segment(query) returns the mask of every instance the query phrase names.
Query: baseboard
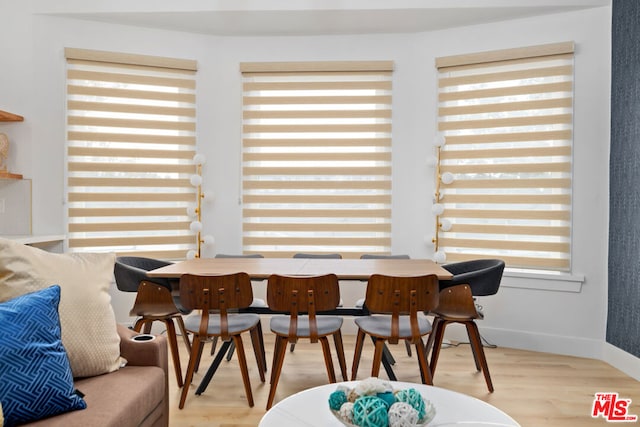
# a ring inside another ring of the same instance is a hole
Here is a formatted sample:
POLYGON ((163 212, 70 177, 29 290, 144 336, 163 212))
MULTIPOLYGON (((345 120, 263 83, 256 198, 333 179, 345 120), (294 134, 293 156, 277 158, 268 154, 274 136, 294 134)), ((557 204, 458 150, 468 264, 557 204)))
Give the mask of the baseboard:
POLYGON ((603 348, 603 361, 604 361, 628 375, 637 380, 640 381, 640 358, 633 355, 609 343, 604 343, 603 348))
MULTIPOLYGON (((594 339, 589 339, 555 335, 494 328, 480 328, 481 335, 490 343, 506 347, 580 357, 597 359, 609 364, 635 379, 640 381, 640 359, 606 342, 594 339)), ((467 341, 466 332, 463 328, 455 329, 451 326, 447 331, 446 337, 456 341, 467 341)))
POLYGON ((603 359, 602 341, 594 339, 580 338, 569 336, 563 336, 550 334, 529 332, 520 330, 512 330, 496 328, 485 328, 479 327, 482 336, 488 341, 499 346, 535 351, 589 358, 603 359))

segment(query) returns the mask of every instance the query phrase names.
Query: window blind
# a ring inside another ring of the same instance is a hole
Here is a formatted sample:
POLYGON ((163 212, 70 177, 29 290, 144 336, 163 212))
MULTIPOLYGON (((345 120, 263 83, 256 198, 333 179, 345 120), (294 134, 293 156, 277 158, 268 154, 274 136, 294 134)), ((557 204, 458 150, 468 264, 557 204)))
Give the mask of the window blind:
POLYGON ((573 42, 439 58, 435 61, 438 71, 438 128, 446 142, 438 150, 438 202, 445 207, 437 222, 437 249, 445 253, 447 262, 479 258, 501 258, 511 267, 553 270, 570 270, 571 262, 572 124, 573 120, 573 42))
POLYGON ((241 67, 243 78, 243 153, 242 158, 243 246, 245 252, 287 257, 296 252, 339 253, 346 257, 356 257, 363 253, 389 253, 391 244, 391 138, 392 62, 387 61, 355 62, 242 63, 241 67))
POLYGON ((195 61, 68 48, 64 50, 67 60, 67 186, 69 249, 73 251, 115 252, 119 255, 135 255, 166 259, 184 259, 188 250, 196 248, 196 238, 190 230, 186 208, 196 201, 195 190, 188 179, 195 171, 193 161, 195 142, 195 61))

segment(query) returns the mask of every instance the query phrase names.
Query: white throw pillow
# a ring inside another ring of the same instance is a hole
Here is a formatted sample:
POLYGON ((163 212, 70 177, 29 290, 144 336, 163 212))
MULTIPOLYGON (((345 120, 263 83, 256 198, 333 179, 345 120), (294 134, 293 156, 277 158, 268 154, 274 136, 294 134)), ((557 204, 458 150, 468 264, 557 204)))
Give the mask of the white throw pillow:
POLYGON ((63 345, 67 352, 74 377, 85 377, 99 375, 117 370, 120 366, 120 342, 109 290, 114 279, 113 274, 115 259, 115 254, 107 253, 80 253, 64 254, 52 253, 6 239, 0 238, 0 302, 56 284, 61 287, 61 297, 59 309, 63 345))

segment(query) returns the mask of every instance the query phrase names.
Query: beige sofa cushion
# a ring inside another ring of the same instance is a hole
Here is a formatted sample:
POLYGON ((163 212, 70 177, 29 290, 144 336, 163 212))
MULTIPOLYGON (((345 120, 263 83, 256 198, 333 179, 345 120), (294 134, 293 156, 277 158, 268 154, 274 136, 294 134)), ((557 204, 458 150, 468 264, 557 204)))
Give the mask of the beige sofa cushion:
POLYGON ((0 238, 0 302, 56 284, 61 287, 61 298, 59 308, 63 344, 67 352, 74 377, 84 377, 93 376, 117 370, 121 363, 119 343, 120 339, 117 333, 115 316, 111 304, 109 292, 113 278, 115 255, 91 253, 63 254, 51 253, 6 239, 0 238))

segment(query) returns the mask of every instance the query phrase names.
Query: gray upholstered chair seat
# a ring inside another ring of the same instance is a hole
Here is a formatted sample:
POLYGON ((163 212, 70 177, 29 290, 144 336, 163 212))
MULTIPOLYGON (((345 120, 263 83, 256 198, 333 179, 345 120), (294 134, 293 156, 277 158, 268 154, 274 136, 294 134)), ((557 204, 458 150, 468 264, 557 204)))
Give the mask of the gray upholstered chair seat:
MULTIPOLYGON (((391 337, 391 317, 384 315, 372 315, 354 319, 357 326, 369 335, 391 337)), ((399 316, 399 333, 398 337, 402 339, 411 338, 411 326, 408 316, 399 316)), ((421 336, 430 333, 432 327, 430 321, 425 317, 418 316, 418 321, 419 328, 421 336)))
MULTIPOLYGON (((260 319, 259 315, 252 313, 242 313, 238 314, 228 314, 228 328, 229 334, 236 334, 253 328, 259 323, 260 319)), ((220 328, 220 316, 212 315, 209 319, 208 329, 207 333, 211 335, 218 335, 221 333, 220 328)), ((195 316, 189 316, 184 319, 186 330, 198 332, 200 325, 200 315, 195 316)))
MULTIPOLYGON (((333 334, 341 328, 343 321, 342 317, 328 316, 318 316, 317 319, 318 335, 320 336, 333 334)), ((270 327, 272 332, 281 335, 288 335, 289 333, 290 316, 285 315, 271 317, 270 327)), ((299 337, 309 337, 310 333, 308 316, 298 316, 297 331, 296 335, 299 337)))

